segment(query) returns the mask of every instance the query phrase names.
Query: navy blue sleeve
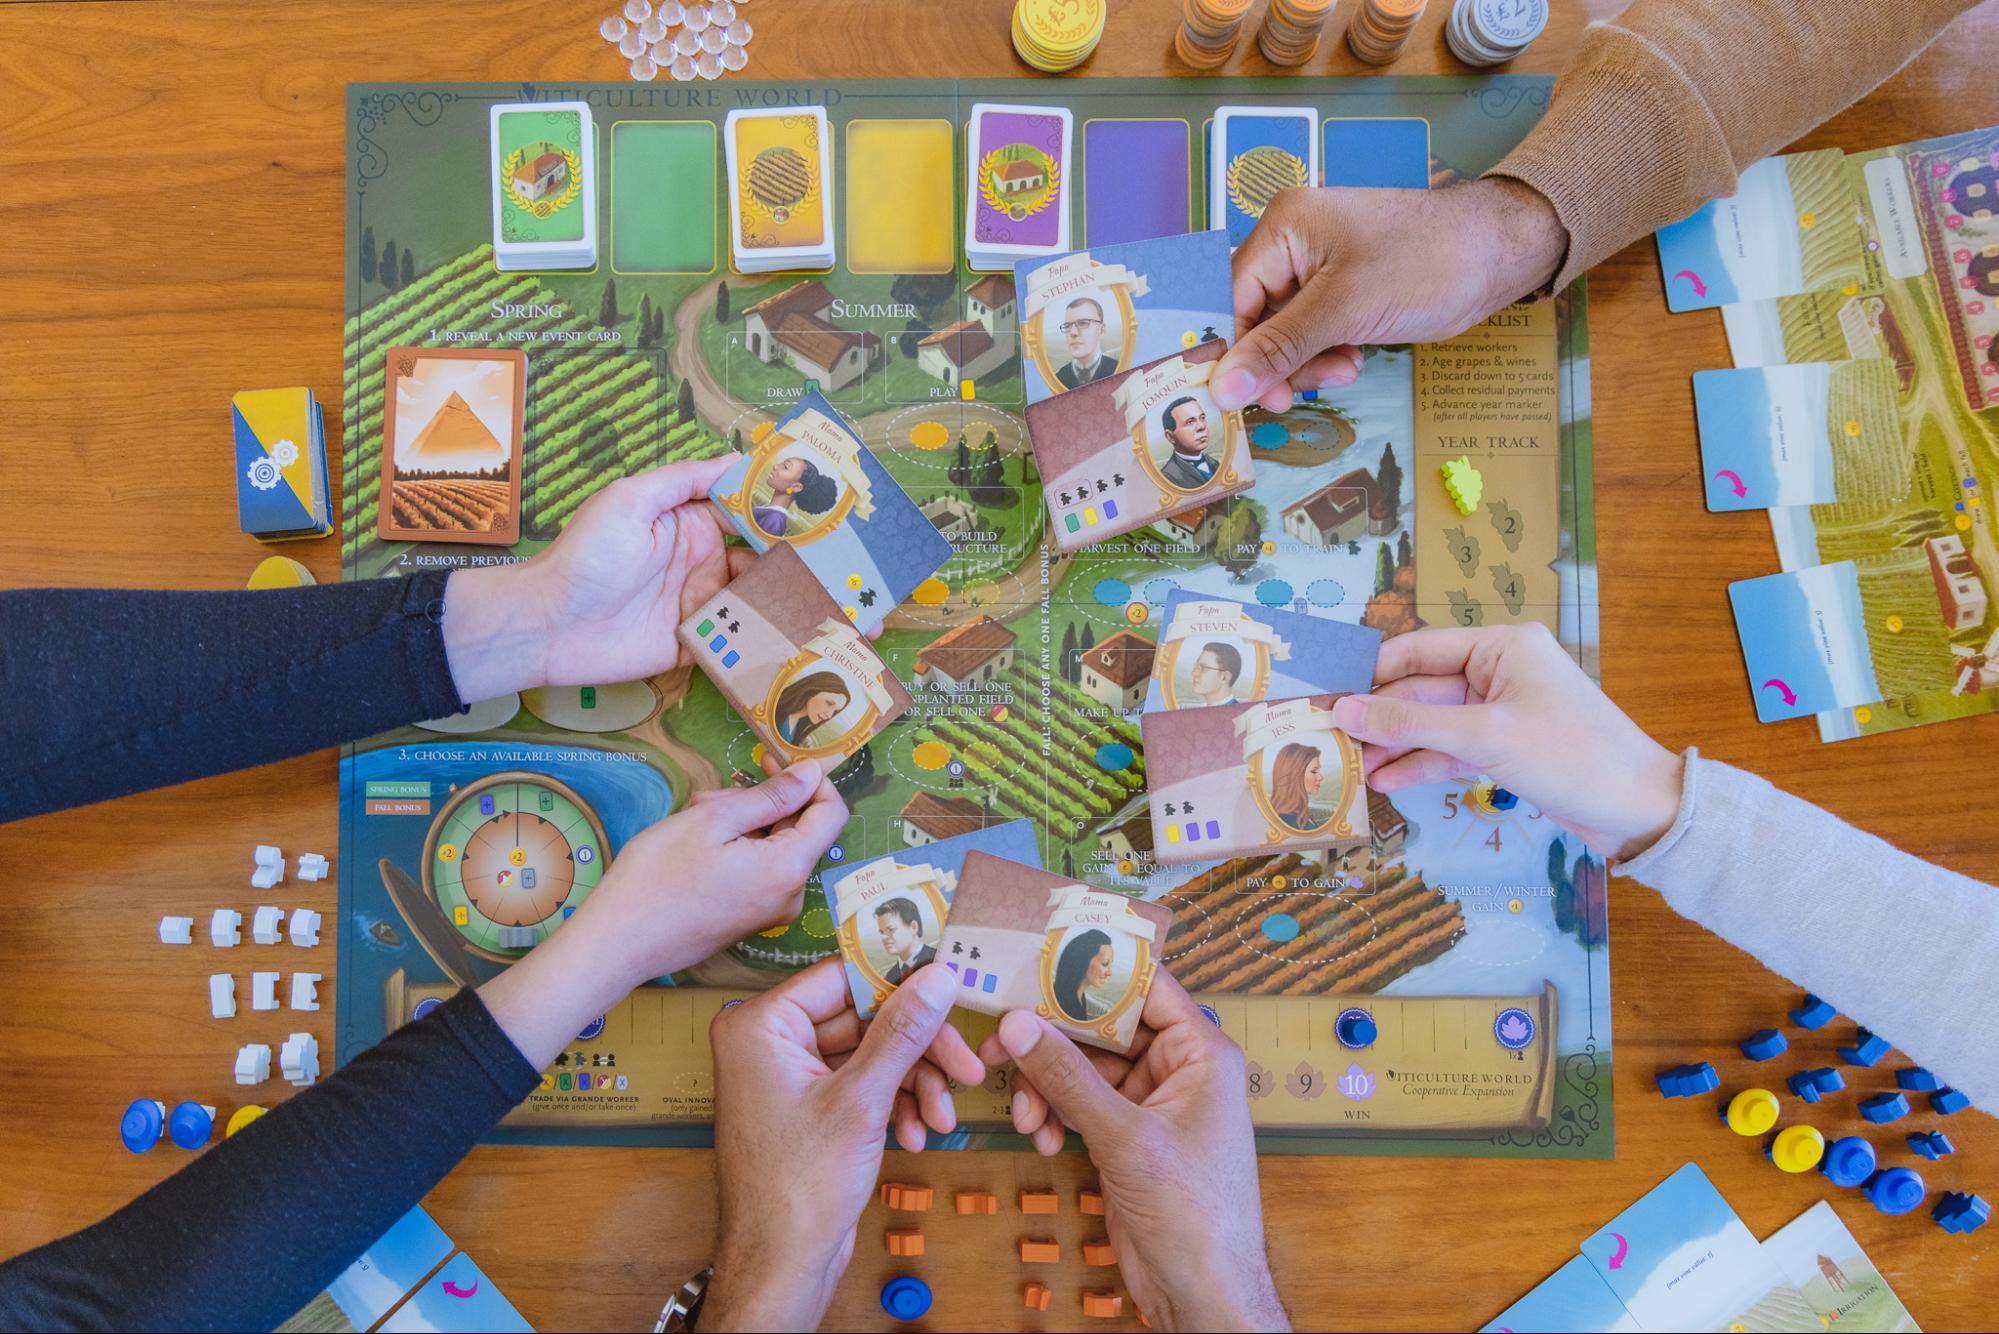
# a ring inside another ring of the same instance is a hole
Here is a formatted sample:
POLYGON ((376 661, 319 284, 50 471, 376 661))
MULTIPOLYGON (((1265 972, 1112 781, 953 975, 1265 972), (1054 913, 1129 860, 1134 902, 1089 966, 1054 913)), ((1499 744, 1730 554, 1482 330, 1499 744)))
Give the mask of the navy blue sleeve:
POLYGON ((90 1227, 0 1265, 0 1329, 94 1329, 269 1330, 312 1300, 431 1189, 505 1114, 538 1085, 539 1077, 472 991, 465 990, 219 1144, 109 1217, 90 1227))
POLYGON ((448 571, 270 591, 191 592, 33 589, 0 593, 0 822, 283 759, 456 711, 463 706, 450 674, 441 628, 448 571))

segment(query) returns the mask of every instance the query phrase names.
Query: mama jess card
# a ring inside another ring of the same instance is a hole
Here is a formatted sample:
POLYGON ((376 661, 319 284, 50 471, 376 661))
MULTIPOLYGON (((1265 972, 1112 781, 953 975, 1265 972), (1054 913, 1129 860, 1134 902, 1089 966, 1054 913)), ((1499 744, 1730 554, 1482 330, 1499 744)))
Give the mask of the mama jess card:
POLYGON ((1169 592, 1145 705, 1146 712, 1288 698, 1319 693, 1364 693, 1371 689, 1382 635, 1376 629, 1177 589, 1169 592))
POLYGON ((1054 873, 975 851, 965 856, 949 918, 938 948, 938 959, 958 976, 957 1005, 994 1016, 1015 1009, 1031 1009, 1077 1041, 1121 1052, 1129 1049, 1171 925, 1171 912, 1160 905, 1084 885, 1054 873))
POLYGON ((863 633, 872 629, 952 556, 950 543, 885 470, 844 417, 814 390, 754 443, 710 489, 710 496, 745 539, 760 552, 781 545, 794 547, 810 571, 863 633))
POLYGON ((1242 412, 1219 410, 1209 394, 1208 381, 1227 344, 1217 339, 1028 406, 1025 411, 1031 444, 1049 504, 1057 546, 1066 553, 1249 489, 1254 479, 1242 412))
POLYGON ((1155 858, 1163 864, 1206 861, 1234 856, 1355 846, 1366 843, 1370 835, 1360 746, 1331 723, 1334 695, 1326 694, 1269 702, 1228 704, 1146 713, 1141 718, 1155 858))
POLYGON ((975 829, 860 863, 826 883, 826 894, 858 1015, 869 1019, 891 991, 916 970, 935 961, 948 914, 966 856, 974 851, 1037 867, 1041 853, 1031 821, 1017 820, 975 829))
POLYGON ((807 571, 798 553, 780 544, 761 555, 741 576, 682 622, 677 635, 691 656, 739 712, 780 765, 811 757, 833 764, 851 754, 909 708, 912 700, 866 639, 807 571))

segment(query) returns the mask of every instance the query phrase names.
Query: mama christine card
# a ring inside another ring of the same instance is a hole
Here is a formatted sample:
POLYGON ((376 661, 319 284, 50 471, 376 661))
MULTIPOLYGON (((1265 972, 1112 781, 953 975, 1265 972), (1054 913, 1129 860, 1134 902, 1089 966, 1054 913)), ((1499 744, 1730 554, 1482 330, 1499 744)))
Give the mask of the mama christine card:
POLYGON ((1234 323, 1230 259, 1226 234, 1218 230, 1097 247, 1049 259, 1026 259, 1015 264, 1016 289, 1020 293, 1021 339, 1029 404, 1205 342, 1230 336, 1234 323))
POLYGON ((1331 710, 1337 695, 1325 694, 1270 702, 1252 702, 1146 713, 1141 718, 1155 856, 1161 864, 1210 861, 1234 856, 1357 846, 1370 839, 1360 746, 1333 725, 1331 710))
POLYGON ((1129 1050, 1171 925, 1171 912, 1163 906, 1085 885, 1053 873, 975 851, 966 854, 938 958, 959 977, 956 1005, 996 1016, 1014 1009, 1030 1009, 1079 1042, 1121 1052, 1129 1050))
POLYGON ((1278 699, 1320 693, 1364 693, 1370 690, 1382 635, 1377 630, 1330 619, 1175 589, 1167 595, 1164 620, 1144 708, 1146 712, 1278 699))
POLYGON ((950 543, 886 471, 844 417, 814 390, 752 444, 710 489, 710 496, 744 538, 760 552, 784 544, 796 549, 814 578, 835 598, 842 612, 865 634, 951 558, 950 543))
POLYGON ((909 708, 912 700, 863 635, 810 575, 796 552, 781 544, 764 553, 737 579, 682 623, 677 634, 694 660, 735 707, 780 765, 812 757, 831 765, 847 757, 909 708))
POLYGON ((1031 821, 1019 820, 979 828, 857 864, 826 884, 826 893, 836 926, 836 936, 859 1017, 869 1019, 891 991, 916 970, 935 961, 949 909, 967 853, 977 851, 1025 864, 1040 865, 1039 845, 1031 821))
POLYGON ((1209 379, 1227 344, 1217 339, 1026 407, 1025 415, 1058 547, 1068 553, 1172 515, 1249 490, 1254 480, 1242 413, 1217 409, 1208 390, 1209 379))

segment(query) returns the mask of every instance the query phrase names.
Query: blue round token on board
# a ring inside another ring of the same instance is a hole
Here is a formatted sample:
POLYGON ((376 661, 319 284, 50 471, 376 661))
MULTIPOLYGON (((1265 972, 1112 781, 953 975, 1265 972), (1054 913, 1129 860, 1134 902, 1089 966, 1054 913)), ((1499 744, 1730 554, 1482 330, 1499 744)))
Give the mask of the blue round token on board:
POLYGON ((168 1129, 171 1140, 178 1147, 189 1150, 198 1149, 209 1142, 213 1131, 213 1115, 208 1108, 191 1101, 183 1101, 174 1107, 168 1118, 168 1129))
POLYGON ((1885 1214, 1898 1215, 1910 1212, 1921 1204, 1927 1193, 1926 1185, 1921 1175, 1909 1168, 1895 1167, 1877 1174, 1865 1187, 1865 1192, 1878 1209, 1885 1214))
POLYGON ((1293 601, 1295 593, 1292 585, 1283 579, 1268 579, 1261 582, 1256 589, 1256 597, 1259 603, 1268 607, 1281 608, 1293 601))
POLYGON ((1525 1010, 1515 1007, 1510 1007, 1501 1011, 1495 1018, 1493 1029, 1495 1040, 1504 1048, 1511 1051, 1522 1050, 1533 1042, 1536 1031, 1534 1020, 1525 1010))
POLYGON ((961 760, 953 759, 947 763, 946 772, 951 778, 963 777, 966 771, 965 766, 961 760))
POLYGON ((1358 1008, 1352 1008, 1340 1012, 1335 1024, 1335 1035, 1342 1045, 1352 1049, 1363 1049, 1371 1045, 1378 1037, 1378 1028, 1368 1011, 1358 1008))
POLYGON ((1265 420, 1257 423, 1250 431, 1251 443, 1256 447, 1268 450, 1281 448, 1288 438, 1288 430, 1282 422, 1265 420))
POLYGON ((1218 1028, 1223 1026, 1218 1012, 1212 1007, 1206 1004, 1200 1004, 1198 1007, 1205 1017, 1218 1028))
POLYGON ((1296 938, 1301 928, 1296 918, 1290 914, 1279 912, 1266 917, 1261 924, 1261 932, 1268 939, 1276 943, 1286 943, 1296 938))
POLYGON ((1135 754, 1131 747, 1121 742, 1112 742, 1099 746, 1095 756, 1095 761, 1099 768, 1107 772, 1121 772, 1129 769, 1135 761, 1135 754))
POLYGON ((1820 1164, 1820 1170, 1835 1186, 1850 1187, 1862 1185, 1873 1173, 1877 1162, 1877 1154, 1871 1142, 1861 1136, 1847 1136, 1831 1142, 1827 1147, 1820 1164))
POLYGON ((881 1290, 881 1304, 885 1312, 896 1320, 907 1321, 921 1318, 931 1308, 933 1297, 929 1286, 920 1279, 904 1276, 891 1279, 881 1290))
POLYGON ((588 1041, 602 1034, 606 1024, 606 1016, 600 1014, 586 1026, 577 1036, 578 1041, 588 1041))
POLYGON ((825 855, 827 860, 836 863, 843 861, 844 857, 844 848, 836 843, 829 847, 825 855))
POLYGON ((412 1021, 420 1020, 438 1008, 442 1003, 441 999, 434 997, 427 997, 417 1002, 412 1011, 412 1021))
POLYGON ((1095 583, 1092 590, 1093 596, 1099 604, 1109 608, 1122 608, 1131 601, 1132 589, 1127 582, 1113 578, 1102 578, 1095 583))
POLYGON ((159 1141, 164 1125, 164 1116, 159 1102, 148 1099, 137 1099, 127 1108, 120 1122, 120 1137, 126 1149, 134 1153, 144 1153, 159 1141))

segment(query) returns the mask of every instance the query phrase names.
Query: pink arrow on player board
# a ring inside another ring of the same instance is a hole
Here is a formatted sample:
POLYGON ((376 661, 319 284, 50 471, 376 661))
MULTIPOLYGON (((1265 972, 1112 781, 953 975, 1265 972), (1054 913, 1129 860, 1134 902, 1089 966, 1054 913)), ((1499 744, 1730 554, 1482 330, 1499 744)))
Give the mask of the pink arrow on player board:
POLYGON ((1628 1242, 1622 1234, 1610 1233, 1611 1237, 1617 1242, 1616 1249, 1608 1259, 1607 1268, 1614 1270, 1621 1268, 1628 1253, 1628 1242))
POLYGON ((476 1278, 469 1288, 461 1287, 451 1280, 444 1280, 441 1285, 445 1293, 455 1298, 468 1299, 475 1295, 479 1287, 479 1282, 476 1278))
POLYGON ((1688 280, 1694 289, 1697 296, 1704 297, 1707 293, 1707 287, 1697 274, 1690 270, 1682 269, 1673 275, 1675 279, 1684 278, 1688 280))
POLYGON ((1794 692, 1782 679, 1771 679, 1763 683, 1763 688, 1769 688, 1774 687, 1778 690, 1787 706, 1795 705, 1796 697, 1794 692))
POLYGON ((1712 474, 1717 478, 1727 478, 1730 482, 1735 495, 1739 498, 1745 498, 1748 490, 1737 473, 1733 470, 1724 469, 1712 474))

